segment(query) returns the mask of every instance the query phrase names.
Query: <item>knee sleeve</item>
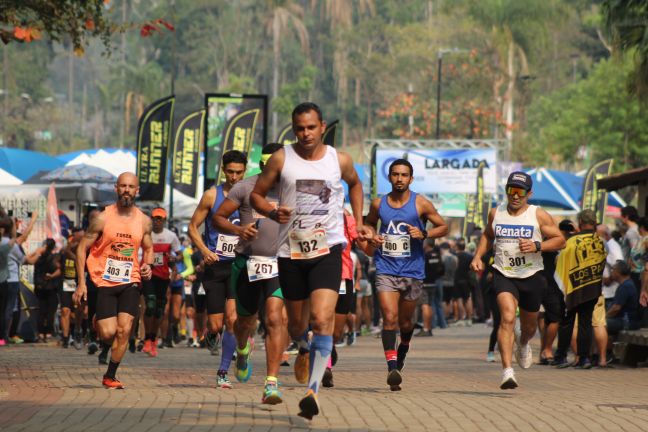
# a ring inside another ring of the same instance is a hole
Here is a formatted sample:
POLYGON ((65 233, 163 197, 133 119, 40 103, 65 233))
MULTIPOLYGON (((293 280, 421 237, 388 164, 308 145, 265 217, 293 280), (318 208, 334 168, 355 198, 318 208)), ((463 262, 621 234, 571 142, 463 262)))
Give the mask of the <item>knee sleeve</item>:
POLYGON ((146 307, 145 316, 148 317, 152 317, 155 315, 156 307, 156 296, 154 295, 146 295, 145 301, 146 307))
POLYGON ((166 303, 166 299, 164 298, 158 298, 156 303, 155 316, 158 319, 163 317, 166 303))

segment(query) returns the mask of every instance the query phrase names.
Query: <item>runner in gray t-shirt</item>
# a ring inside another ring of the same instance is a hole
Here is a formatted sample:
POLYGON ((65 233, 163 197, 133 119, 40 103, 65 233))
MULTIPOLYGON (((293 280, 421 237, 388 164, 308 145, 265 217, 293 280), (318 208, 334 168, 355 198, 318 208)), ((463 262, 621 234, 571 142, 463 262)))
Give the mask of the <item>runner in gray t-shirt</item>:
MULTIPOLYGON (((249 360, 251 348, 248 338, 256 329, 257 316, 261 295, 265 300, 265 322, 267 333, 265 341, 267 366, 267 373, 262 401, 265 405, 282 403, 282 395, 279 390, 277 378, 283 352, 287 342, 287 331, 282 317, 283 305, 283 296, 279 284, 277 258, 279 224, 273 220, 260 215, 251 207, 249 198, 259 176, 253 176, 237 183, 230 191, 228 195, 214 215, 213 222, 219 231, 240 236, 240 240, 236 248, 236 257, 232 265, 231 290, 235 293, 238 317, 235 332, 237 344, 236 378, 242 382, 247 382, 251 376, 252 364, 249 360), (240 226, 233 225, 227 218, 238 209, 240 217, 240 226)), ((271 154, 284 147, 280 144, 271 143, 264 146, 260 163, 261 170, 271 154)), ((268 195, 268 200, 277 206, 278 196, 275 190, 268 195)))

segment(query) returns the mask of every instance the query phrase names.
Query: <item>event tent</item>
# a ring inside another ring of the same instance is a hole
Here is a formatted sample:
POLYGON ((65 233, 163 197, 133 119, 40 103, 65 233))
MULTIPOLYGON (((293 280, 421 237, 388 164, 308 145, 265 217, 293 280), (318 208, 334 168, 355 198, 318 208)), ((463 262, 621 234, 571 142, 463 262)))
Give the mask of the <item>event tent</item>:
POLYGON ((127 171, 136 172, 137 159, 136 152, 132 150, 112 149, 90 149, 64 154, 57 157, 67 166, 72 166, 82 164, 101 168, 109 172, 116 177, 123 172, 127 171))
POLYGON ((0 148, 0 169, 4 170, 22 181, 25 181, 39 171, 54 169, 64 165, 64 162, 54 157, 43 153, 21 149, 9 148, 0 148))
POLYGON ((19 185, 23 183, 22 180, 16 177, 3 169, 0 168, 0 186, 14 186, 19 185))
MULTIPOLYGON (((539 168, 526 171, 532 178, 533 182, 533 194, 529 201, 532 204, 541 205, 545 207, 565 210, 577 212, 581 210, 580 206, 584 181, 584 177, 567 172, 542 168, 539 168)), ((614 192, 608 195, 608 205, 615 207, 624 207, 626 204, 620 196, 614 192)))

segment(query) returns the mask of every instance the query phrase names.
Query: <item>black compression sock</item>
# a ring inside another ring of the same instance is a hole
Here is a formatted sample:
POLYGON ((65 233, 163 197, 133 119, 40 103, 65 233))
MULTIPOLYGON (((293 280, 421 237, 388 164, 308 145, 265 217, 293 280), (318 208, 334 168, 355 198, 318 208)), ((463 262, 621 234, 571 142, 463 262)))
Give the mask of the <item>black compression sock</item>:
POLYGON ((111 359, 109 362, 107 371, 105 375, 105 377, 109 377, 110 378, 115 379, 116 372, 118 367, 120 363, 119 362, 115 362, 111 359))

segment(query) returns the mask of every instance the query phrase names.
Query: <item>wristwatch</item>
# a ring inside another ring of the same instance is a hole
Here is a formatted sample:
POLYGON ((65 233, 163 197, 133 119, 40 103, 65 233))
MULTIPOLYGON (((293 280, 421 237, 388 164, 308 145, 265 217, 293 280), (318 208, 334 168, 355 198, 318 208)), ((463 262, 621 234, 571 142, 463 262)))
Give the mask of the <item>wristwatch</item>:
POLYGON ((535 241, 534 243, 536 247, 536 252, 540 252, 541 250, 541 242, 539 241, 535 241))
POLYGON ((271 212, 268 213, 268 218, 272 220, 277 221, 278 215, 278 211, 275 207, 271 212))

